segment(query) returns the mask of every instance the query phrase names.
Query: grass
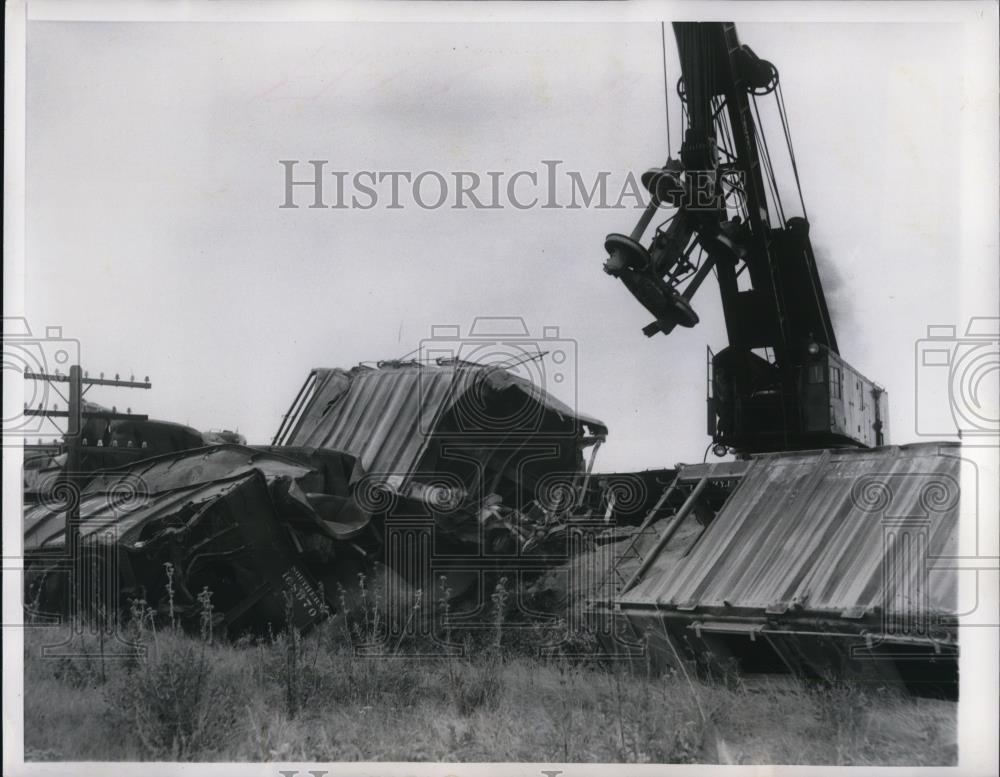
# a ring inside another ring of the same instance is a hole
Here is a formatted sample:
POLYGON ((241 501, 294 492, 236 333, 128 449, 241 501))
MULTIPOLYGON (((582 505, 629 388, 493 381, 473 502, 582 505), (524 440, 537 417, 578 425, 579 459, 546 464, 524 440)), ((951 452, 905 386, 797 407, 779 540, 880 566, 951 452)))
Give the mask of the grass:
MULTIPOLYGON (((206 614, 199 634, 187 635, 170 623, 156 625, 145 603, 136 603, 127 633, 146 653, 116 658, 95 635, 84 638, 90 658, 43 658, 42 646, 59 642, 57 628, 30 628, 26 633, 24 731, 26 760, 571 762, 919 765, 947 765, 957 763, 955 703, 901 696, 885 690, 811 687, 788 677, 757 681, 706 682, 671 674, 657 677, 594 661, 529 655, 513 629, 503 623, 507 594, 502 580, 493 595, 494 623, 483 634, 459 636, 449 623, 446 582, 442 580, 443 633, 451 643, 464 641, 474 658, 419 657, 420 639, 387 639, 378 594, 371 589, 354 617, 332 616, 307 635, 285 632, 264 638, 222 642, 212 633, 210 596, 202 597, 206 614)), ((413 604, 414 623, 420 619, 420 597, 413 604)))
POLYGON ((42 760, 428 761, 691 762, 936 765, 956 762, 955 704, 875 692, 811 689, 795 682, 753 689, 695 682, 692 687, 676 676, 652 678, 560 660, 510 656, 483 661, 423 659, 403 655, 364 657, 326 651, 321 632, 307 635, 292 649, 286 634, 265 645, 210 644, 178 633, 162 632, 142 665, 130 667, 124 659, 106 661, 104 682, 95 661, 41 658, 42 641, 52 641, 50 630, 31 629, 27 637, 24 725, 26 758, 42 760), (294 704, 289 702, 289 649, 299 650, 294 704))

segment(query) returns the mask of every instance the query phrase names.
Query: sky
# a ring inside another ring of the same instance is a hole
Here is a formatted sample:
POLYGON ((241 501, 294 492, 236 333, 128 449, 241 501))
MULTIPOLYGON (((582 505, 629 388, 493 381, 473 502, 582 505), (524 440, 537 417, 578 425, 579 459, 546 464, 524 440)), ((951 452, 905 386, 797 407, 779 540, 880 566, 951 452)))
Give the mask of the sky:
MULTIPOLYGON (((468 329, 477 316, 521 317, 534 336, 556 326, 574 363, 568 380, 544 387, 610 427, 596 467, 603 471, 636 470, 702 460, 708 441, 705 428, 706 348, 726 345, 717 287, 707 282, 694 299, 700 325, 648 340, 640 331, 650 318, 619 282, 602 273, 605 234, 631 231, 639 212, 631 209, 558 209, 284 208, 284 160, 327 160, 330 171, 544 171, 543 160, 558 160, 588 180, 606 170, 614 181, 662 163, 667 153, 660 29, 656 23, 117 23, 32 21, 27 32, 25 313, 34 331, 61 325, 64 337, 78 340, 85 370, 151 377, 152 391, 92 392, 89 398, 202 428, 237 428, 253 443, 268 442, 311 367, 343 367, 410 354, 441 324, 468 329)), ((915 442, 916 350, 929 324, 956 324, 960 334, 971 311, 961 292, 971 276, 996 281, 996 232, 965 229, 971 203, 996 194, 968 177, 975 164, 967 130, 996 115, 996 93, 968 80, 980 65, 961 23, 740 23, 740 39, 779 68, 815 248, 843 358, 889 390, 890 442, 915 442)), ((679 74, 669 24, 666 47, 671 84, 679 74)), ((674 156, 679 144, 679 103, 670 104, 674 156)))

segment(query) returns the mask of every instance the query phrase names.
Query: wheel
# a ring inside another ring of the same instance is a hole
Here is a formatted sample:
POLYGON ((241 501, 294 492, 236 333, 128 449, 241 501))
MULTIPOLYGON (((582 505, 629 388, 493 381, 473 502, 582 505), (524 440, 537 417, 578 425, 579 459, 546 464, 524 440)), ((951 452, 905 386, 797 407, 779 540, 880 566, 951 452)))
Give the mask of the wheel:
POLYGON ((609 274, 618 276, 625 268, 641 271, 649 266, 651 260, 648 250, 635 240, 628 236, 616 233, 606 236, 605 247, 610 256, 605 265, 605 269, 609 274))

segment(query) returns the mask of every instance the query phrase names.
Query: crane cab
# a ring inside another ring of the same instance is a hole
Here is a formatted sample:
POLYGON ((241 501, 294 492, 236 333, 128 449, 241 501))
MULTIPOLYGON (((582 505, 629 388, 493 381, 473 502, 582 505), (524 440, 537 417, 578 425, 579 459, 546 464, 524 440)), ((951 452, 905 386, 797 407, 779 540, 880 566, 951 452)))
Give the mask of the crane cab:
POLYGON ((708 352, 708 430, 718 451, 755 452, 818 448, 873 447, 884 445, 888 437, 888 394, 883 388, 860 373, 828 347, 811 341, 803 349, 797 364, 783 372, 764 349, 747 350, 731 346, 716 353, 708 352))

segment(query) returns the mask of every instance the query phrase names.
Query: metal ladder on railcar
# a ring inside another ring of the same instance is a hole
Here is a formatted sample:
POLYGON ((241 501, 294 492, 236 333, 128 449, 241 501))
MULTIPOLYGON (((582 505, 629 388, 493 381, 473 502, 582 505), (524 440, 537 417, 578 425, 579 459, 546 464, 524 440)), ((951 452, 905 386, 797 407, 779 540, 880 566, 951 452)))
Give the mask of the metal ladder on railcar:
POLYGON ((708 479, 704 477, 690 483, 682 483, 679 474, 664 490, 660 497, 644 518, 642 523, 621 555, 615 559, 600 588, 601 600, 610 604, 618 597, 636 585, 671 539, 706 487, 708 479), (670 513, 668 502, 674 491, 691 486, 691 490, 681 507, 676 512, 670 513), (644 554, 639 552, 640 541, 650 534, 656 538, 652 547, 644 554), (637 559, 640 566, 634 572, 626 577, 624 566, 637 559), (671 519, 661 533, 653 528, 653 524, 664 517, 671 519))

